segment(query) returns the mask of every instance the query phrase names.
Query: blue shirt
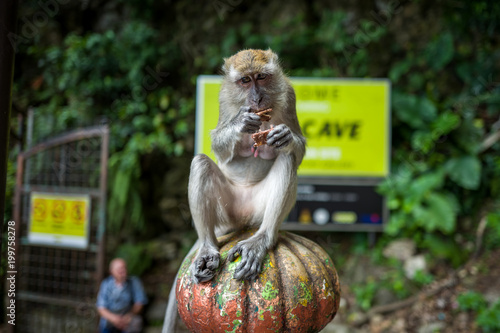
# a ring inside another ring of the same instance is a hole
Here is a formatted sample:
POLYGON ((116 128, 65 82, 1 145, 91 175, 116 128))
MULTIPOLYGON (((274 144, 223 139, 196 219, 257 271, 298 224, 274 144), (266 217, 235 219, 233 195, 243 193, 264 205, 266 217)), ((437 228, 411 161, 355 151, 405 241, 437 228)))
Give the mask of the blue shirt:
MULTIPOLYGON (((103 307, 112 312, 118 314, 125 314, 130 311, 135 303, 146 304, 148 300, 146 296, 141 282, 137 277, 133 276, 128 277, 126 281, 121 285, 117 285, 113 276, 110 276, 102 281, 97 298, 96 307, 103 307)), ((104 318, 100 318, 100 327, 104 327, 108 324, 104 318)))

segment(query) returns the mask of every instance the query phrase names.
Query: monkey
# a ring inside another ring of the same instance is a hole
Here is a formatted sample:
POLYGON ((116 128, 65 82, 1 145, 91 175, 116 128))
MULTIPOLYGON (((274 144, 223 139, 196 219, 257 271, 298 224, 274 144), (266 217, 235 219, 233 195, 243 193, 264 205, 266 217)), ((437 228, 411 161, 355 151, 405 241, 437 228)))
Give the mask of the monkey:
POLYGON ((305 153, 305 142, 296 115, 294 90, 280 67, 277 55, 269 50, 244 50, 225 60, 223 68, 224 76, 219 97, 219 119, 216 128, 211 133, 213 151, 218 161, 218 165, 204 154, 197 155, 192 161, 188 189, 188 199, 194 223, 200 240, 201 246, 191 268, 191 272, 196 282, 204 282, 213 278, 220 261, 216 235, 226 229, 259 228, 254 235, 233 247, 228 254, 228 260, 233 261, 238 255, 242 258, 235 271, 235 279, 254 280, 260 272, 261 263, 267 251, 275 245, 280 225, 295 203, 297 180, 297 169, 305 153), (258 148, 257 155, 253 149, 252 133, 269 128, 275 126, 268 135, 266 145, 258 148), (272 107, 271 120, 263 123, 255 113, 272 107))
MULTIPOLYGON (((246 49, 226 59, 222 67, 223 78, 219 96, 219 118, 215 129, 211 132, 212 148, 218 163, 204 154, 198 154, 192 160, 188 184, 188 199, 192 217, 198 236, 196 247, 198 252, 190 268, 191 276, 196 283, 206 282, 214 277, 221 260, 216 237, 228 232, 248 228, 257 228, 256 232, 249 238, 238 243, 229 251, 227 260, 234 261, 239 255, 242 259, 235 270, 234 278, 240 280, 256 280, 261 270, 262 262, 268 250, 275 246, 281 224, 295 204, 297 185, 297 170, 305 154, 305 139, 300 128, 296 112, 296 101, 294 89, 281 67, 277 54, 270 50, 246 49), (268 129, 267 144, 255 148, 251 134, 268 129), (255 113, 272 107, 271 119, 264 121, 255 113)), ((177 308, 169 303, 164 325, 164 333, 171 323, 172 312, 177 308)))

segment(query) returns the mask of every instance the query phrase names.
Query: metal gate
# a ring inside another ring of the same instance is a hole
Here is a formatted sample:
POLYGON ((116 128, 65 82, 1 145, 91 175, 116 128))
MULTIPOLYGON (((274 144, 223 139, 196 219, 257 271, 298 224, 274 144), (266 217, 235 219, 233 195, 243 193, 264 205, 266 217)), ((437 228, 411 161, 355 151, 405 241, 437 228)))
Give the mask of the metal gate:
POLYGON ((95 301, 99 285, 104 275, 105 245, 105 224, 109 130, 107 126, 97 126, 78 130, 50 139, 23 152, 18 156, 16 186, 14 206, 14 219, 16 223, 16 325, 10 327, 17 332, 45 332, 49 333, 66 332, 96 332, 98 314, 95 309, 95 301), (79 250, 66 245, 50 244, 34 245, 30 237, 30 199, 34 192, 64 195, 88 195, 90 204, 87 222, 87 244, 79 250))

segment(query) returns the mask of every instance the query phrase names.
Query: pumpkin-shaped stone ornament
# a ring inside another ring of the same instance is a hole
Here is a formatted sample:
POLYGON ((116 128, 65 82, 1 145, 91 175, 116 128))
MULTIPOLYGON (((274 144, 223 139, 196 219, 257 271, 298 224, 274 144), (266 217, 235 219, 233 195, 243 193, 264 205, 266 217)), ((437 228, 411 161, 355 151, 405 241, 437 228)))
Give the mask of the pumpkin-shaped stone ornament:
POLYGON ((186 258, 182 265, 178 276, 176 294, 180 316, 191 332, 318 332, 333 319, 339 307, 340 295, 340 288, 337 274, 332 261, 324 250, 315 243, 303 237, 290 233, 280 233, 276 247, 268 252, 262 264, 262 271, 256 281, 239 281, 233 278, 234 272, 240 260, 239 256, 233 263, 226 260, 228 251, 239 242, 251 236, 254 231, 246 231, 226 235, 218 239, 220 247, 221 263, 216 276, 210 281, 198 284, 191 279, 190 266, 196 256, 196 252, 186 258))

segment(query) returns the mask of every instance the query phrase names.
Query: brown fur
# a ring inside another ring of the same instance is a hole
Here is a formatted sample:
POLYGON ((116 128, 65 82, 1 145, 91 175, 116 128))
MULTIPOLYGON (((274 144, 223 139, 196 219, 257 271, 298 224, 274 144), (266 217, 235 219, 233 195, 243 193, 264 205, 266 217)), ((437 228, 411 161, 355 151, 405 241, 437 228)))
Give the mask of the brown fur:
POLYGON ((272 53, 270 50, 266 51, 260 50, 249 49, 237 53, 229 58, 225 60, 224 68, 227 71, 232 67, 236 70, 241 73, 248 74, 261 73, 265 71, 265 66, 269 63, 272 58, 272 53))

